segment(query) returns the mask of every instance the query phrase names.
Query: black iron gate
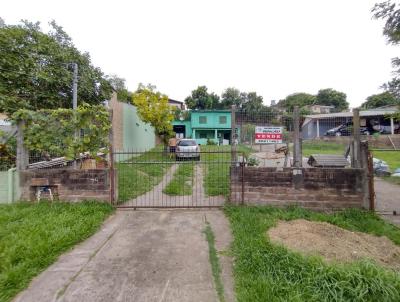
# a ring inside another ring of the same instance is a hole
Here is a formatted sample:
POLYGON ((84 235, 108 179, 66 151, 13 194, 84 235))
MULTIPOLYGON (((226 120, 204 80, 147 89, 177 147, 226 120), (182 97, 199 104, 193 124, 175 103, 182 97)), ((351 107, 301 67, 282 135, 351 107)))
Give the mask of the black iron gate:
POLYGON ((200 152, 185 152, 181 157, 177 158, 175 153, 165 151, 161 148, 156 148, 150 151, 144 152, 125 151, 113 153, 115 174, 114 180, 115 196, 115 205, 120 208, 165 208, 218 207, 222 206, 229 196, 230 188, 230 166, 236 164, 232 159, 232 154, 229 146, 204 146, 200 152))

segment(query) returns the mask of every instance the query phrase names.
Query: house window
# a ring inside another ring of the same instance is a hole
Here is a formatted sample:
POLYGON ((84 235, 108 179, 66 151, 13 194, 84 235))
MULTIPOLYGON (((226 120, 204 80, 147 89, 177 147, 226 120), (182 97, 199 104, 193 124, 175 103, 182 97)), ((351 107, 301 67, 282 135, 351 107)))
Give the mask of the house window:
POLYGON ((205 116, 199 116, 199 124, 206 124, 207 122, 207 117, 205 116))
POLYGON ((219 123, 222 124, 226 124, 227 122, 227 117, 225 116, 219 116, 219 123))

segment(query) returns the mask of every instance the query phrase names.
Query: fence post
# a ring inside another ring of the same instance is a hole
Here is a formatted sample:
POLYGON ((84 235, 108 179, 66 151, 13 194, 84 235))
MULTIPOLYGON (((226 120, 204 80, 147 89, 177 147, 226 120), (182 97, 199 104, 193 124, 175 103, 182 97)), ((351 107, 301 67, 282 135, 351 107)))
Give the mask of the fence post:
POLYGON ((293 144, 294 142, 293 153, 294 167, 302 167, 302 152, 300 136, 300 120, 299 107, 295 105, 293 113, 293 121, 294 133, 293 144))
POLYGON ((113 146, 114 148, 114 141, 113 143, 114 138, 113 133, 113 110, 109 108, 109 118, 111 125, 111 127, 109 131, 109 163, 110 183, 110 200, 111 204, 115 203, 116 196, 115 191, 116 193, 115 173, 114 166, 114 152, 113 146))
POLYGON ((24 143, 24 133, 25 121, 19 121, 17 124, 17 147, 16 166, 18 171, 25 170, 26 170, 29 164, 29 156, 28 151, 24 143))
POLYGON ((360 145, 360 151, 361 155, 360 160, 361 167, 364 171, 364 177, 362 178, 364 195, 364 205, 363 203, 364 208, 374 211, 375 207, 375 200, 374 181, 373 160, 371 152, 369 150, 368 141, 362 141, 360 145))
POLYGON ((232 105, 231 110, 231 154, 232 166, 236 166, 235 165, 237 161, 237 155, 236 138, 237 140, 235 129, 236 131, 236 106, 234 105, 232 105))
POLYGON ((360 143, 361 138, 360 133, 360 121, 359 110, 360 109, 357 108, 353 109, 353 142, 351 143, 352 147, 352 167, 355 168, 361 168, 361 151, 360 147, 361 141, 360 143))

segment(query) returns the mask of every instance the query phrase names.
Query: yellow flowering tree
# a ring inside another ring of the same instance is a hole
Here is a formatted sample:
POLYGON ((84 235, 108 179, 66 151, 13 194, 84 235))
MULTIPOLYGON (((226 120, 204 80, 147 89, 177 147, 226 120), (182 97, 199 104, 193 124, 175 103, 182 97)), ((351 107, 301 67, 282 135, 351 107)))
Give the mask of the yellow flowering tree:
POLYGON ((169 138, 172 137, 173 133, 172 121, 174 117, 174 108, 168 104, 168 96, 157 91, 155 86, 149 85, 145 86, 140 83, 138 89, 132 94, 132 102, 137 108, 139 117, 145 122, 150 124, 155 130, 155 132, 162 140, 166 144, 169 138))

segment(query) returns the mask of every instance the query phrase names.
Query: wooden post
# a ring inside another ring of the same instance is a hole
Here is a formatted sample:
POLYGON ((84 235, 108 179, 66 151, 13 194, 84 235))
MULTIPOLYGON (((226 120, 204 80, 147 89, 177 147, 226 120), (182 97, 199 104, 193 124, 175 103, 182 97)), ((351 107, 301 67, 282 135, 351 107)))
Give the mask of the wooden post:
POLYGON ((302 167, 302 155, 300 143, 300 124, 299 126, 300 120, 299 108, 300 107, 296 106, 294 107, 293 116, 294 137, 293 141, 294 145, 293 149, 294 163, 294 167, 302 167))
POLYGON ((18 171, 26 170, 29 164, 29 154, 27 148, 25 147, 24 140, 24 133, 25 121, 19 121, 17 124, 17 149, 16 166, 18 171))
POLYGON ((232 166, 235 166, 235 164, 237 161, 237 157, 236 134, 236 106, 234 105, 232 105, 231 110, 231 154, 232 166))
POLYGON ((318 118, 316 123, 317 129, 317 138, 320 138, 320 127, 319 120, 318 118))
POLYGON ((361 138, 360 129, 360 121, 359 110, 360 109, 357 108, 353 109, 353 141, 352 145, 353 145, 352 151, 353 149, 352 156, 352 167, 355 168, 361 168, 361 155, 360 142, 361 138))

